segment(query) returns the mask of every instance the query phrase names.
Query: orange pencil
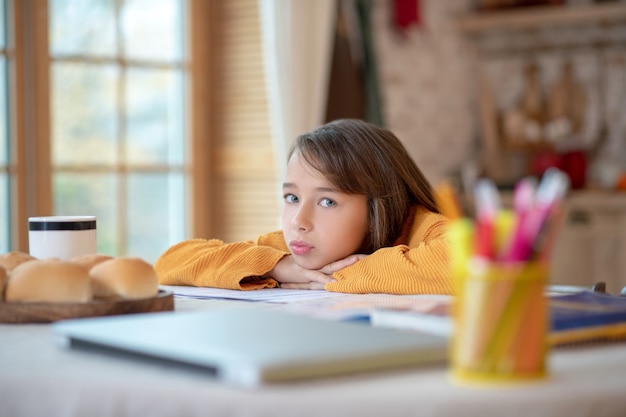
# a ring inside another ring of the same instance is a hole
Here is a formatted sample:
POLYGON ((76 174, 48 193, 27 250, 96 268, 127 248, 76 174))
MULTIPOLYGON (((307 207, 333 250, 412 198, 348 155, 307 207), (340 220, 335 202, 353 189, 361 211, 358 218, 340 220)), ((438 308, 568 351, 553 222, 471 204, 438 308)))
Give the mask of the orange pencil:
POLYGON ((435 201, 441 213, 452 220, 461 218, 463 214, 458 199, 457 194, 450 182, 442 179, 435 189, 435 201))

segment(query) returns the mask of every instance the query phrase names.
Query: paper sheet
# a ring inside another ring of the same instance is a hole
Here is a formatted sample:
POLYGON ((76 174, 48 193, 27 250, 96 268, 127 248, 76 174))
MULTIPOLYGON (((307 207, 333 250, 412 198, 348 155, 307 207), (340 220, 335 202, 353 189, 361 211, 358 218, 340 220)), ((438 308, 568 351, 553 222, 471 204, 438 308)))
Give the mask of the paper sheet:
POLYGON ((323 298, 329 298, 342 296, 344 294, 330 292, 323 290, 301 290, 276 288, 268 289, 243 291, 204 287, 182 286, 173 286, 161 285, 160 287, 167 291, 171 291, 175 296, 202 299, 230 299, 248 301, 255 301, 275 303, 288 303, 323 298))
POLYGON ((379 294, 351 294, 331 292, 323 290, 298 290, 277 288, 246 291, 219 289, 215 288, 182 286, 169 286, 161 285, 162 289, 173 292, 174 296, 199 299, 226 299, 277 304, 275 308, 301 314, 336 320, 367 320, 371 311, 383 308, 420 310, 430 308, 433 304, 451 300, 451 296, 439 295, 401 295, 379 294))

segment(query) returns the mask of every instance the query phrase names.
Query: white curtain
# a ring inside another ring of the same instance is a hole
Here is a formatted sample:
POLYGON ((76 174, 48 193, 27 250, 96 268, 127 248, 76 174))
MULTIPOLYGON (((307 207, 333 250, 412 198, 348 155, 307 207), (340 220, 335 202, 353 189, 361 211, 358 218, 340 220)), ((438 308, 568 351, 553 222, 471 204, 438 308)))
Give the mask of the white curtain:
POLYGON ((322 124, 325 116, 328 84, 333 46, 337 0, 259 0, 266 83, 274 148, 277 182, 281 184, 285 176, 287 152, 297 136, 322 124))

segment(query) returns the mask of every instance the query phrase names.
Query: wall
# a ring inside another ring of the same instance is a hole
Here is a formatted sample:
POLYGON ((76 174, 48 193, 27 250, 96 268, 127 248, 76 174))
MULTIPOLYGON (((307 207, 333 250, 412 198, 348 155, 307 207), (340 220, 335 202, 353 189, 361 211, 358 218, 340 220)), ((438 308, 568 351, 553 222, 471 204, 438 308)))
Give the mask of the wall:
POLYGON ((475 76, 471 49, 466 40, 455 26, 452 16, 470 11, 472 0, 447 0, 421 1, 421 16, 422 24, 409 26, 404 32, 399 32, 392 22, 392 2, 388 0, 375 0, 372 22, 376 49, 385 123, 403 142, 429 180, 436 181, 459 170, 462 164, 476 156, 477 116, 475 105, 475 76))
POLYGON ((476 38, 460 31, 456 18, 470 12, 475 2, 471 0, 421 0, 421 24, 412 26, 400 33, 392 23, 392 0, 375 0, 373 23, 385 122, 403 141, 428 178, 434 182, 483 159, 482 169, 506 183, 528 172, 539 148, 530 146, 512 147, 502 132, 504 120, 519 120, 518 108, 527 88, 524 71, 531 62, 539 68, 539 84, 545 109, 541 135, 546 136, 550 114, 558 111, 558 100, 549 101, 556 85, 563 80, 563 62, 572 62, 574 80, 580 87, 584 106, 580 131, 541 140, 559 152, 580 148, 589 155, 588 184, 610 188, 620 172, 626 172, 626 47, 626 25, 623 20, 612 26, 588 24, 541 28, 537 30, 516 32, 503 30, 476 38), (492 100, 493 114, 485 114, 484 100, 492 100), (498 152, 488 152, 490 142, 498 152))

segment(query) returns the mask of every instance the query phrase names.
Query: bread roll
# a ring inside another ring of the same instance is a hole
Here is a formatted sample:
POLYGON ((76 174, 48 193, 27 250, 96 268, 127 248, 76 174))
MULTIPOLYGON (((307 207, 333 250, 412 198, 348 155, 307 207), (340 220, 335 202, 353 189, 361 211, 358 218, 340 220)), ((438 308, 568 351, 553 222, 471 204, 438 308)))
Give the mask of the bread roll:
POLYGON ((0 266, 4 267, 8 273, 9 272, 22 263, 36 259, 36 258, 27 253, 17 251, 13 251, 0 255, 0 266))
POLYGON ((8 277, 8 273, 4 267, 0 265, 0 301, 4 301, 4 290, 6 282, 8 277))
POLYGON ((71 262, 82 266, 89 270, 94 266, 98 264, 107 260, 113 259, 112 256, 102 254, 94 253, 95 254, 80 255, 82 256, 75 257, 70 260, 71 262))
POLYGON ((19 265, 12 272, 5 291, 5 297, 7 302, 21 301, 26 302, 53 302, 66 303, 75 302, 84 303, 92 300, 92 293, 88 271, 83 267, 67 261, 51 260, 33 260, 19 265))
POLYGON ((100 298, 121 297, 127 299, 132 299, 147 298, 156 296, 158 292, 158 279, 152 265, 139 258, 127 257, 121 257, 102 262, 94 266, 89 273, 91 277, 92 289, 95 298, 100 298))

